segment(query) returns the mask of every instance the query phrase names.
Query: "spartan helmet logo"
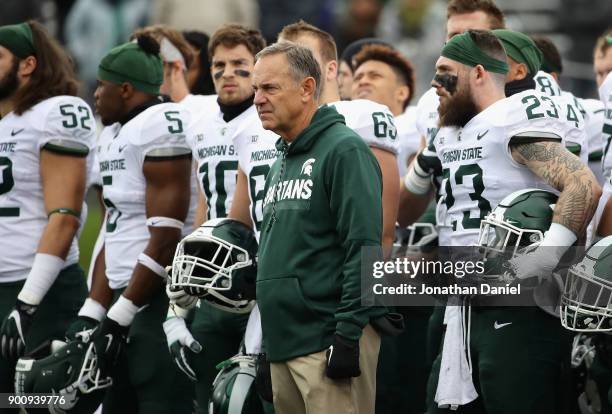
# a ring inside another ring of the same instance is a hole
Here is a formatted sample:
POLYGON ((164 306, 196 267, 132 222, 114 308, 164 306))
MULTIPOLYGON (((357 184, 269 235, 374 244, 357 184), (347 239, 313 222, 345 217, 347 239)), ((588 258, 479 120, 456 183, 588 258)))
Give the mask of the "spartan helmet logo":
POLYGON ((309 158, 311 159, 306 160, 303 165, 301 171, 301 173, 306 175, 311 176, 312 171, 314 162, 317 161, 313 158, 309 158))

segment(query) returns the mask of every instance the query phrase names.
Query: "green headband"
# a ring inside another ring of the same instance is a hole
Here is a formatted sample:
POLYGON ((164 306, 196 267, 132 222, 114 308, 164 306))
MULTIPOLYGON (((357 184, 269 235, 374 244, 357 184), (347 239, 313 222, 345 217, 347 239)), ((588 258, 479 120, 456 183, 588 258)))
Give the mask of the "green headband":
POLYGON ((529 72, 532 76, 536 74, 542 65, 543 54, 530 37, 522 33, 503 29, 492 30, 496 36, 501 41, 508 56, 512 58, 516 62, 525 64, 528 68, 529 72))
POLYGON ((22 59, 35 54, 34 44, 32 32, 29 24, 25 23, 20 24, 0 26, 0 45, 6 48, 19 58, 22 59))
POLYGON ((98 79, 108 81, 114 83, 129 83, 136 89, 143 92, 157 95, 163 80, 163 65, 161 59, 158 55, 150 53, 144 50, 136 43, 126 43, 112 49, 101 61, 98 68, 98 79))
POLYGON ((509 69, 507 63, 494 58, 486 54, 476 45, 469 32, 464 33, 453 37, 448 41, 441 52, 441 56, 443 56, 469 66, 473 67, 477 65, 482 65, 487 71, 502 74, 506 74, 509 69))

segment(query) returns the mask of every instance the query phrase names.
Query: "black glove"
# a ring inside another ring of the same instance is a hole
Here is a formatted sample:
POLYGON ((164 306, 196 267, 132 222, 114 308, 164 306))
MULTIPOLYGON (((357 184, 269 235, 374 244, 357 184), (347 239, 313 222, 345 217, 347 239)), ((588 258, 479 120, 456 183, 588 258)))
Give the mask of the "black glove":
POLYGON ((357 377, 361 375, 359 364, 359 342, 344 338, 336 334, 333 343, 328 349, 326 353, 327 364, 325 373, 329 378, 336 379, 347 379, 353 377, 357 377))
POLYGON ((99 325, 98 321, 92 318, 85 316, 79 316, 75 321, 70 324, 65 334, 66 341, 70 341, 75 339, 77 333, 87 330, 90 330, 95 328, 99 325))
POLYGON ((31 326, 33 317, 36 311, 38 306, 27 304, 17 299, 15 307, 4 320, 0 329, 0 346, 2 356, 6 359, 12 360, 22 356, 25 350, 25 337, 31 326))
POLYGON ((256 371, 255 386, 257 391, 261 398, 268 402, 273 402, 272 382, 271 378, 270 363, 267 358, 267 355, 264 353, 258 355, 256 361, 256 371))
POLYGON ((424 147, 418 154, 416 158, 416 161, 421 169, 428 174, 433 174, 434 176, 438 176, 442 175, 442 166, 440 160, 437 156, 436 152, 428 147, 424 147))
POLYGON ((122 351, 126 343, 129 327, 122 326, 112 319, 106 317, 100 324, 93 333, 92 340, 96 354, 99 368, 102 376, 112 376, 113 370, 117 364, 122 351))

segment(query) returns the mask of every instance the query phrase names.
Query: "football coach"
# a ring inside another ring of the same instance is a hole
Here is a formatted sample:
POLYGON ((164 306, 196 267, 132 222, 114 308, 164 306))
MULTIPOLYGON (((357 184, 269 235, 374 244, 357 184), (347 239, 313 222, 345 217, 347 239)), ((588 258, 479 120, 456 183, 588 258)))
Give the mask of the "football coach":
POLYGON ((258 261, 257 300, 260 308, 265 348, 270 361, 275 412, 279 414, 374 413, 376 370, 381 339, 369 321, 379 318, 386 309, 362 306, 361 278, 361 248, 368 246, 381 247, 382 219, 382 188, 381 173, 376 159, 361 138, 345 125, 344 117, 331 106, 318 106, 322 77, 317 62, 309 50, 290 42, 280 42, 267 47, 258 54, 253 76, 254 100, 262 125, 281 136, 276 145, 279 155, 267 176, 265 188, 264 213, 258 261))

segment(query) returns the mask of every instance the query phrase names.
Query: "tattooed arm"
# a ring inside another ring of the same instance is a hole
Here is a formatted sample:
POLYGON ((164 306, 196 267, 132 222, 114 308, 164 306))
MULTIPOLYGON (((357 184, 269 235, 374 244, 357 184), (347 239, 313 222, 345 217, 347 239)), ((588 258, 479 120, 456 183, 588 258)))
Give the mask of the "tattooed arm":
POLYGON ((566 227, 579 237, 583 234, 596 209, 598 200, 601 195, 601 188, 589 168, 577 157, 568 151, 560 141, 548 141, 538 139, 538 141, 523 141, 516 143, 510 143, 511 152, 514 160, 530 169, 533 173, 540 177, 553 187, 560 191, 560 195, 554 210, 553 221, 566 227))

